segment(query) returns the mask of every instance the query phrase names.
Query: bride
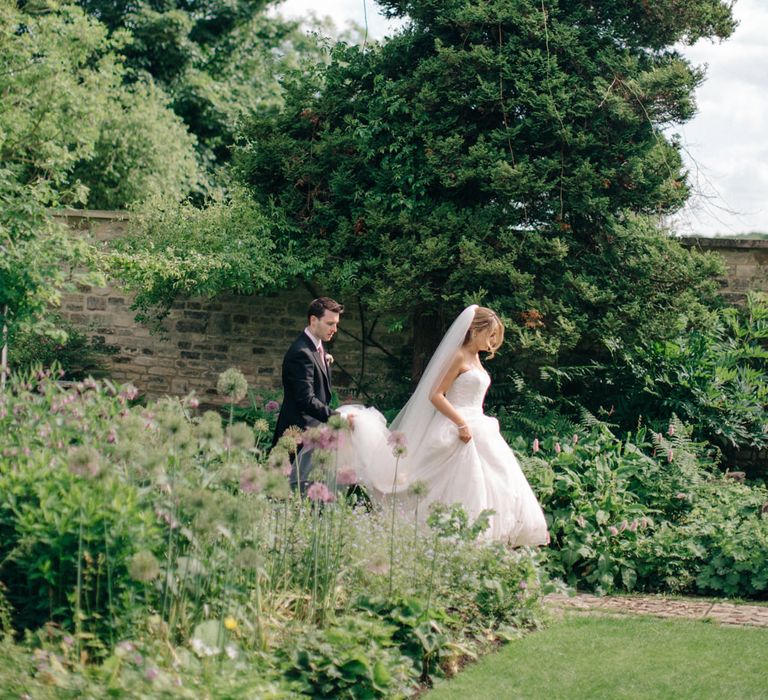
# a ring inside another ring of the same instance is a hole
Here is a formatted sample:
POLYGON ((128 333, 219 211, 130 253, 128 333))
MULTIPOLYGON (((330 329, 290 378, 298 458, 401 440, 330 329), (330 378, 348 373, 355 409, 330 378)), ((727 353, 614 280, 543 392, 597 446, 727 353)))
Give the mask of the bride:
POLYGON ((497 315, 490 309, 473 305, 464 310, 452 324, 429 363, 414 393, 387 430, 385 417, 375 409, 358 406, 342 406, 339 412, 354 415, 354 428, 340 458, 358 471, 358 476, 375 497, 405 491, 415 482, 424 482, 429 492, 420 502, 426 505, 437 500, 446 504, 460 503, 474 520, 484 508, 494 510, 486 536, 506 541, 516 546, 546 544, 549 538, 544 515, 512 451, 500 434, 498 420, 483 413, 483 401, 491 380, 480 361, 479 352, 488 352, 491 359, 503 342, 504 328, 497 315), (404 444, 404 453, 398 459, 390 446, 404 444))

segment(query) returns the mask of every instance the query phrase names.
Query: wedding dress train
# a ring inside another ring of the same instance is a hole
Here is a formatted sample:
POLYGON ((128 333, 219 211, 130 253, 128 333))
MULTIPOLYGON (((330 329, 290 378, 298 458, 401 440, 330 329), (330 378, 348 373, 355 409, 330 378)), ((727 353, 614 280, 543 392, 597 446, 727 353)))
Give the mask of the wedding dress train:
POLYGON ((500 433, 498 420, 483 413, 483 401, 491 379, 483 368, 476 366, 458 376, 445 395, 463 417, 473 436, 467 444, 459 440, 456 425, 439 411, 433 410, 417 434, 408 435, 407 454, 397 461, 387 440, 390 435, 384 416, 374 408, 358 406, 343 406, 340 413, 355 413, 354 427, 340 456, 342 461, 357 469, 360 481, 373 491, 374 497, 405 492, 414 483, 423 481, 428 491, 420 500, 420 512, 425 513, 427 505, 438 500, 446 504, 461 503, 472 520, 484 509, 494 510, 486 537, 507 541, 514 545, 539 545, 548 543, 548 530, 542 510, 512 451, 500 433))

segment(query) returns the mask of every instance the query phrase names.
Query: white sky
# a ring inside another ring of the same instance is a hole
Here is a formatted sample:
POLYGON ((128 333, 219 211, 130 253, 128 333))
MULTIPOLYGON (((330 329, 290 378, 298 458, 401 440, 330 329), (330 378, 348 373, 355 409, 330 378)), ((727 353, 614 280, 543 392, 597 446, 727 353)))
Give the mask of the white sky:
MULTIPOLYGON (((685 209, 672 222, 681 234, 711 235, 757 231, 768 232, 768 0, 736 0, 735 15, 740 24, 733 36, 723 44, 704 41, 681 50, 696 65, 708 64, 706 83, 697 92, 698 113, 691 122, 671 130, 680 134, 686 150, 691 182, 696 192, 685 209)), ((285 0, 277 9, 285 16, 300 17, 312 12, 322 16, 329 15, 340 29, 350 20, 364 26, 366 10, 370 38, 380 38, 394 31, 400 25, 384 18, 373 0, 285 0)))

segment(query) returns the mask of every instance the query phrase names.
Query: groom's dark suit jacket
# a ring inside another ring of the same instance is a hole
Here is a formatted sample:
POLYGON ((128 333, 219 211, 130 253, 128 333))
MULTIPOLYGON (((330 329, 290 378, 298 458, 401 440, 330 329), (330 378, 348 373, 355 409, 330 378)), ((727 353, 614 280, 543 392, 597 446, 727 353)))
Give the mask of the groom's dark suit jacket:
POLYGON ((302 332, 289 348, 284 357, 282 368, 282 380, 284 391, 284 398, 280 411, 273 440, 273 446, 288 427, 297 426, 301 429, 327 421, 332 412, 329 406, 331 398, 331 375, 330 366, 325 366, 314 344, 305 332, 302 332))

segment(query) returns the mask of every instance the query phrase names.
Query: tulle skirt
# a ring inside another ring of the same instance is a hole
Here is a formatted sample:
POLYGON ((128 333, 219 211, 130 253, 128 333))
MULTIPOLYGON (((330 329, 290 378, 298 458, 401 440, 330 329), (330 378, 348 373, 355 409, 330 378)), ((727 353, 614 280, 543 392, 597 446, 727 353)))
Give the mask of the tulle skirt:
MULTIPOLYGON (((425 515, 431 503, 438 501, 448 505, 460 503, 473 520, 486 508, 494 511, 485 537, 506 541, 513 545, 542 545, 549 541, 547 526, 542 510, 513 452, 500 433, 498 421, 479 410, 462 409, 462 414, 474 437, 467 444, 459 440, 456 425, 437 411, 423 436, 408 436, 407 454, 399 459, 393 456, 385 418, 376 409, 357 406, 342 407, 342 413, 355 413, 354 428, 341 451, 340 462, 356 468, 359 479, 369 490, 374 498, 383 498, 395 491, 405 495, 415 483, 422 482, 426 493, 419 498, 419 511, 425 515)), ((414 501, 404 496, 403 503, 414 501)))

